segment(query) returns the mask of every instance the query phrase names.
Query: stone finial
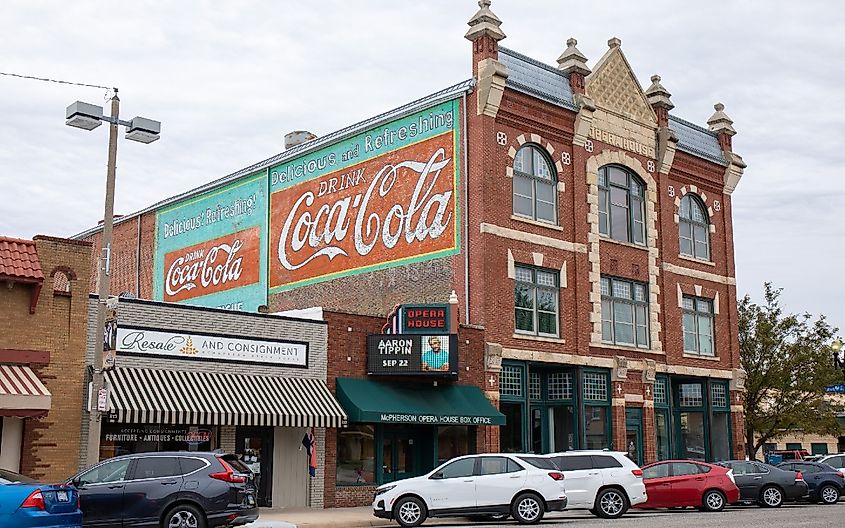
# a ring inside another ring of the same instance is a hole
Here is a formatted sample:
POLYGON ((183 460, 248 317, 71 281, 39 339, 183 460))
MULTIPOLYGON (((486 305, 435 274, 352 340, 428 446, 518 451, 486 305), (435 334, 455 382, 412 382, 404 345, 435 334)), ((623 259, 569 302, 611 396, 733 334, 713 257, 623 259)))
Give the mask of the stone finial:
POLYGON ((559 65, 559 70, 568 75, 574 72, 585 76, 590 74, 591 70, 587 65, 587 59, 585 55, 576 48, 577 40, 574 38, 570 38, 566 41, 567 47, 562 54, 558 57, 557 61, 559 65))
POLYGON ((467 40, 474 41, 483 36, 489 36, 496 41, 503 40, 506 36, 500 27, 503 22, 490 10, 491 0, 479 0, 478 4, 480 8, 468 22, 470 27, 465 36, 467 40))
POLYGON ((621 39, 620 39, 616 37, 613 37, 608 40, 608 45, 610 49, 621 47, 621 39))
POLYGON ((733 127, 733 122, 724 111, 725 106, 721 103, 717 103, 714 105, 715 113, 708 119, 707 123, 711 131, 719 133, 723 133, 729 136, 735 135, 736 131, 733 127))
POLYGON ((651 80, 652 84, 645 92, 646 97, 651 105, 671 110, 674 106, 670 99, 671 95, 660 82, 662 78, 658 75, 652 75, 651 80))

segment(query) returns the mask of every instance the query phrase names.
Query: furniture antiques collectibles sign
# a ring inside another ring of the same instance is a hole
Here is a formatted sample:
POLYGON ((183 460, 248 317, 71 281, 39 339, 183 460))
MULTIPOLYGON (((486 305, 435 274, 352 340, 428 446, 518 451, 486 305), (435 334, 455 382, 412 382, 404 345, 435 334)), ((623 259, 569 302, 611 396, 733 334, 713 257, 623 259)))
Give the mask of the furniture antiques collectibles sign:
POLYGON ((459 249, 459 101, 452 100, 380 126, 350 138, 270 168, 269 287, 271 293, 344 276, 455 254, 459 249))
POLYGON ((368 335, 368 375, 417 375, 455 378, 458 374, 458 335, 392 334, 368 335))
POLYGON ((158 300, 254 312, 260 306, 266 304, 266 266, 267 182, 266 172, 257 175, 166 208, 157 213, 155 262, 153 288, 154 299, 158 300))
POLYGON ((119 326, 117 336, 117 349, 119 354, 168 357, 180 359, 203 359, 232 362, 270 364, 279 366, 308 367, 308 344, 304 342, 232 337, 206 334, 193 332, 187 333, 128 326, 119 326))

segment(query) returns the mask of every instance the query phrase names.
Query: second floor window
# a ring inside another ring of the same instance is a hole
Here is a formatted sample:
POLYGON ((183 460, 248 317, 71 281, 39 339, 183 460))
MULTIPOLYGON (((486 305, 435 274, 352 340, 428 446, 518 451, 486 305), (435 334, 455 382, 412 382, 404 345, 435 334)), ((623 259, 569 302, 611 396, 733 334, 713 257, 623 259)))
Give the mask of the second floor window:
POLYGON ((649 324, 648 293, 646 284, 610 277, 601 277, 602 310, 602 340, 609 343, 644 348, 649 348, 649 324))
POLYGON ((692 194, 687 194, 681 199, 679 211, 679 230, 680 254, 701 260, 710 261, 709 229, 710 225, 707 212, 700 200, 692 194))
POLYGON ((599 232, 615 240, 641 245, 645 245, 645 186, 639 178, 629 171, 619 166, 610 165, 600 168, 598 176, 599 198, 599 232))
POLYGON ((514 291, 515 307, 515 329, 517 333, 531 334, 541 336, 558 337, 559 303, 559 276, 557 272, 521 266, 516 266, 515 271, 515 287, 514 291))
POLYGON ((556 181, 551 169, 552 165, 543 151, 535 145, 528 144, 519 149, 515 157, 513 167, 513 214, 552 224, 557 224, 556 181))
POLYGON ((712 300, 689 296, 683 296, 683 318, 684 352, 704 356, 714 356, 714 315, 713 304, 712 300))

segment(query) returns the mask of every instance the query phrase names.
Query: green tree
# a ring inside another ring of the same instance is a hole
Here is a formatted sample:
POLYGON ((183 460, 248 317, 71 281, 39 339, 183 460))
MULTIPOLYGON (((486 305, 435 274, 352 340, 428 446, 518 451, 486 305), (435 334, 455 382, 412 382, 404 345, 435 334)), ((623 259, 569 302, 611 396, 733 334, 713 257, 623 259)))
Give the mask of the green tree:
POLYGON ((747 372, 745 400, 745 431, 748 456, 753 459, 765 443, 796 431, 812 434, 838 435, 840 428, 836 415, 841 409, 826 398, 825 387, 842 382, 842 373, 834 365, 831 341, 838 329, 830 326, 823 315, 814 320, 810 314, 785 314, 779 300, 782 290, 765 283, 765 304, 757 305, 747 294, 738 304, 739 341, 742 367, 747 372))

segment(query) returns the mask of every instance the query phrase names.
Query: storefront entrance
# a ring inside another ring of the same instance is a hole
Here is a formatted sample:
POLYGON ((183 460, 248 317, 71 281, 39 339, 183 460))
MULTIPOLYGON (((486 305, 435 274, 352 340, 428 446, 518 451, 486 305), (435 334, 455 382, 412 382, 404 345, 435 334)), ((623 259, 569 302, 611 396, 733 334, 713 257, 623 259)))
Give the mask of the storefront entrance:
POLYGON ((643 417, 641 408, 626 408, 626 450, 628 457, 638 465, 642 466, 644 462, 643 449, 643 417))
POLYGON ((390 482, 407 478, 421 474, 421 462, 425 459, 433 459, 433 444, 430 432, 428 427, 398 426, 385 426, 382 430, 382 482, 390 482), (428 451, 428 457, 423 456, 423 450, 428 451))
POLYGON ((260 507, 272 507, 273 457, 273 448, 274 430, 270 427, 239 427, 236 431, 236 453, 251 470, 254 474, 257 487, 257 502, 260 507))

